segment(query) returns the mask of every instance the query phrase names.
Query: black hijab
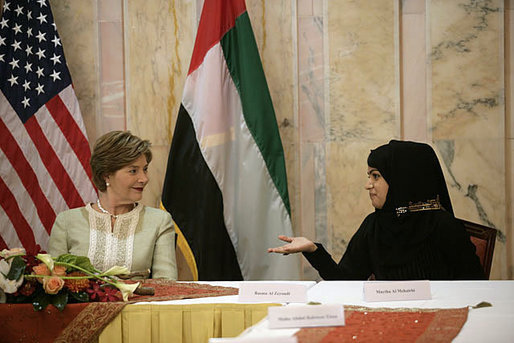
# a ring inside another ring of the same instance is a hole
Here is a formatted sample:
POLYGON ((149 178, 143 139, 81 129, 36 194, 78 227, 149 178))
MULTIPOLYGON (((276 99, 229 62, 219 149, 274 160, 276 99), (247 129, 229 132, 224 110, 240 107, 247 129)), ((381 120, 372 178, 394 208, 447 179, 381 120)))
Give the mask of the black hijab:
POLYGON ((382 209, 376 209, 376 219, 373 224, 372 252, 377 254, 384 265, 393 265, 400 264, 411 258, 422 246, 434 229, 432 211, 409 213, 400 216, 396 215, 396 208, 407 206, 411 203, 422 202, 438 198, 443 208, 453 215, 453 210, 442 170, 434 150, 428 144, 405 141, 391 140, 389 143, 372 150, 368 158, 368 166, 378 169, 389 185, 386 201, 382 209))

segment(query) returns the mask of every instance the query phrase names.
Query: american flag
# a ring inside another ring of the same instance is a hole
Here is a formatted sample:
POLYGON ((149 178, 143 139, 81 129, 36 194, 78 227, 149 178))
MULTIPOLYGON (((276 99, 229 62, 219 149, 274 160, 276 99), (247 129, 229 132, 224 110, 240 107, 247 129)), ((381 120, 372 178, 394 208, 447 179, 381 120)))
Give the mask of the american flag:
POLYGON ((38 244, 45 250, 56 214, 69 208, 79 207, 97 198, 91 179, 91 173, 89 165, 90 151, 85 128, 64 56, 62 44, 57 32, 48 0, 5 0, 0 25, 0 237, 0 248, 24 247, 31 250, 38 244))

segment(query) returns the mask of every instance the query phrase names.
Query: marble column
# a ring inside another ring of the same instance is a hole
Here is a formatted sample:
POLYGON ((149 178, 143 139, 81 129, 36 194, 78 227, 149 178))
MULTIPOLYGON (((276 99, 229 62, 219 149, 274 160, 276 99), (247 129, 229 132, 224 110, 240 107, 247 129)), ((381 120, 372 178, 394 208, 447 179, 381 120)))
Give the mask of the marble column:
POLYGON ((429 0, 427 4, 429 47, 428 115, 432 139, 444 164, 446 177, 456 216, 499 229, 491 278, 499 278, 508 276, 505 261, 506 226, 505 187, 505 132, 503 22, 503 1, 498 0, 470 1, 429 0))

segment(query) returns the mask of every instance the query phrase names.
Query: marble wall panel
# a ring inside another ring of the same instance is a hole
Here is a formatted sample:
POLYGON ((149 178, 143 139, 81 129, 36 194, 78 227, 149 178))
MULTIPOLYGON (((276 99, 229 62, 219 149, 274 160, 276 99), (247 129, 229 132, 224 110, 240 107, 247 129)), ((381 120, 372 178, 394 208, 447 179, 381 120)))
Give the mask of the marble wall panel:
POLYGON ((433 142, 437 147, 446 169, 447 180, 456 216, 476 221, 495 227, 499 230, 499 239, 495 251, 495 260, 491 278, 506 277, 507 271, 505 263, 505 226, 506 220, 505 205, 505 128, 503 50, 503 1, 456 1, 430 0, 428 4, 431 70, 429 90, 431 95, 429 107, 433 142))
POLYGON ((427 77, 426 73, 427 69, 426 36, 426 21, 425 0, 403 0, 401 10, 401 45, 401 85, 402 139, 424 142, 429 142, 429 133, 427 125, 427 108, 426 99, 427 77))
MULTIPOLYGON (((327 233, 326 209, 325 138, 325 48, 324 44, 325 30, 325 17, 324 12, 316 9, 316 4, 324 4, 320 1, 306 0, 298 2, 298 84, 297 88, 298 96, 298 121, 300 173, 299 195, 300 199, 300 219, 296 229, 297 234, 327 245, 329 241, 327 233)), ((302 258, 302 264, 303 277, 307 279, 315 279, 319 277, 317 273, 306 260, 302 258)))
POLYGON ((159 151, 153 161, 150 176, 154 180, 152 186, 145 194, 144 200, 146 204, 155 206, 159 204, 167 156, 164 151, 169 148, 176 118, 180 104, 184 81, 186 76, 194 42, 196 6, 194 1, 151 0, 147 1, 124 0, 124 18, 126 66, 126 102, 127 128, 141 137, 152 140, 154 151, 159 151))
MULTIPOLYGON (((100 43, 100 78, 101 109, 102 125, 98 131, 98 135, 117 129, 125 129, 125 90, 124 67, 124 48, 123 25, 120 19, 110 21, 101 19, 99 23, 100 43)), ((121 12, 122 2, 118 0, 118 12, 121 12)), ((104 8, 98 9, 103 11, 112 10, 112 5, 109 9, 104 8)), ((99 15, 105 14, 100 11, 99 15)))
POLYGON ((99 0, 98 3, 99 20, 104 21, 121 21, 123 18, 123 0, 99 0))
POLYGON ((514 111, 514 0, 507 0, 505 3, 505 26, 506 40, 505 54, 506 86, 506 108, 507 148, 510 153, 506 154, 507 158, 506 163, 506 178, 507 182, 506 186, 507 196, 506 208, 507 216, 507 236, 508 240, 507 249, 507 263, 509 267, 509 277, 514 278, 514 244, 513 240, 514 236, 514 117, 513 119, 514 111))
POLYGON ((430 30, 432 93, 432 128, 434 140, 449 136, 490 138, 503 136, 503 45, 503 1, 454 1, 434 0, 429 2, 430 30))
POLYGON ((97 19, 97 0, 76 1, 68 0, 50 0, 50 3, 59 35, 60 35, 68 67, 73 81, 75 92, 77 96, 91 146, 97 136, 98 115, 100 99, 99 90, 99 49, 97 19))
POLYGON ((370 209, 363 188, 366 175, 366 160, 369 150, 399 135, 399 67, 397 50, 398 44, 398 3, 394 1, 327 1, 328 12, 329 72, 325 75, 329 84, 329 113, 325 113, 327 126, 326 168, 328 201, 327 212, 328 229, 331 235, 333 257, 339 258, 345 250, 348 241, 370 209))

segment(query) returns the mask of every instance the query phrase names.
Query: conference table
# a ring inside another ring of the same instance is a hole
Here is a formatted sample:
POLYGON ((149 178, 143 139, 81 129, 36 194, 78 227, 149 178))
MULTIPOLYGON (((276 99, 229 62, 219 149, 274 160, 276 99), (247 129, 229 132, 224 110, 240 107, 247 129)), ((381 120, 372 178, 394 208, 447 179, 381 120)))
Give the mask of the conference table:
MULTIPOLYGON (((308 290, 308 300, 312 302, 325 303, 380 309, 452 309, 470 307, 467 319, 453 342, 514 342, 514 280, 506 281, 430 281, 431 295, 431 300, 390 301, 386 302, 366 302, 363 298, 364 281, 321 281, 308 290), (491 303, 491 307, 470 308, 482 302, 491 303)), ((295 335, 300 329, 269 329, 267 318, 249 328, 239 336, 243 338, 258 338, 283 337, 295 335)), ((290 304, 286 306, 298 306, 295 304, 290 304)))
MULTIPOLYGON (((120 314, 103 330, 98 339, 98 343, 167 342, 188 343, 207 342, 210 337, 233 337, 238 335, 247 328, 257 323, 266 316, 268 307, 282 305, 275 303, 264 303, 240 302, 237 295, 162 301, 140 302, 126 306, 120 314)), ((316 281, 247 281, 243 283, 275 283, 301 285, 308 289, 315 285, 316 281)), ((239 288, 242 282, 238 281, 219 281, 215 282, 195 282, 215 286, 239 288)))
MULTIPOLYGON (((263 303, 241 302, 235 290, 230 295, 177 300, 157 301, 142 301, 126 305, 101 332, 97 339, 99 343, 112 342, 128 343, 137 342, 171 342, 186 343, 208 342, 211 337, 238 337, 238 339, 260 339, 261 343, 273 337, 284 337, 297 336, 305 329, 269 329, 267 315, 270 306, 300 306, 305 304, 263 303)), ((303 285, 307 290, 307 299, 308 303, 340 304, 345 306, 345 312, 349 317, 346 327, 350 327, 351 312, 353 308, 365 308, 385 312, 383 319, 388 320, 397 310, 401 311, 417 309, 456 309, 467 314, 455 338, 454 342, 514 342, 514 281, 430 281, 431 300, 422 300, 375 302, 365 302, 363 296, 363 281, 283 281, 211 282, 197 282, 206 285, 239 288, 242 284, 276 282, 288 285, 303 285), (471 308, 482 302, 487 302, 493 306, 480 308, 471 308)), ((10 318, 10 311, 16 311, 18 305, 10 305, 4 314, 4 319, 10 318)), ((372 332, 372 327, 364 326, 362 331, 372 332)), ((401 330, 392 334, 393 341, 397 333, 401 335, 401 330)), ((36 322, 31 322, 27 325, 34 326, 36 322)), ((304 339, 298 342, 312 342, 304 339)))

